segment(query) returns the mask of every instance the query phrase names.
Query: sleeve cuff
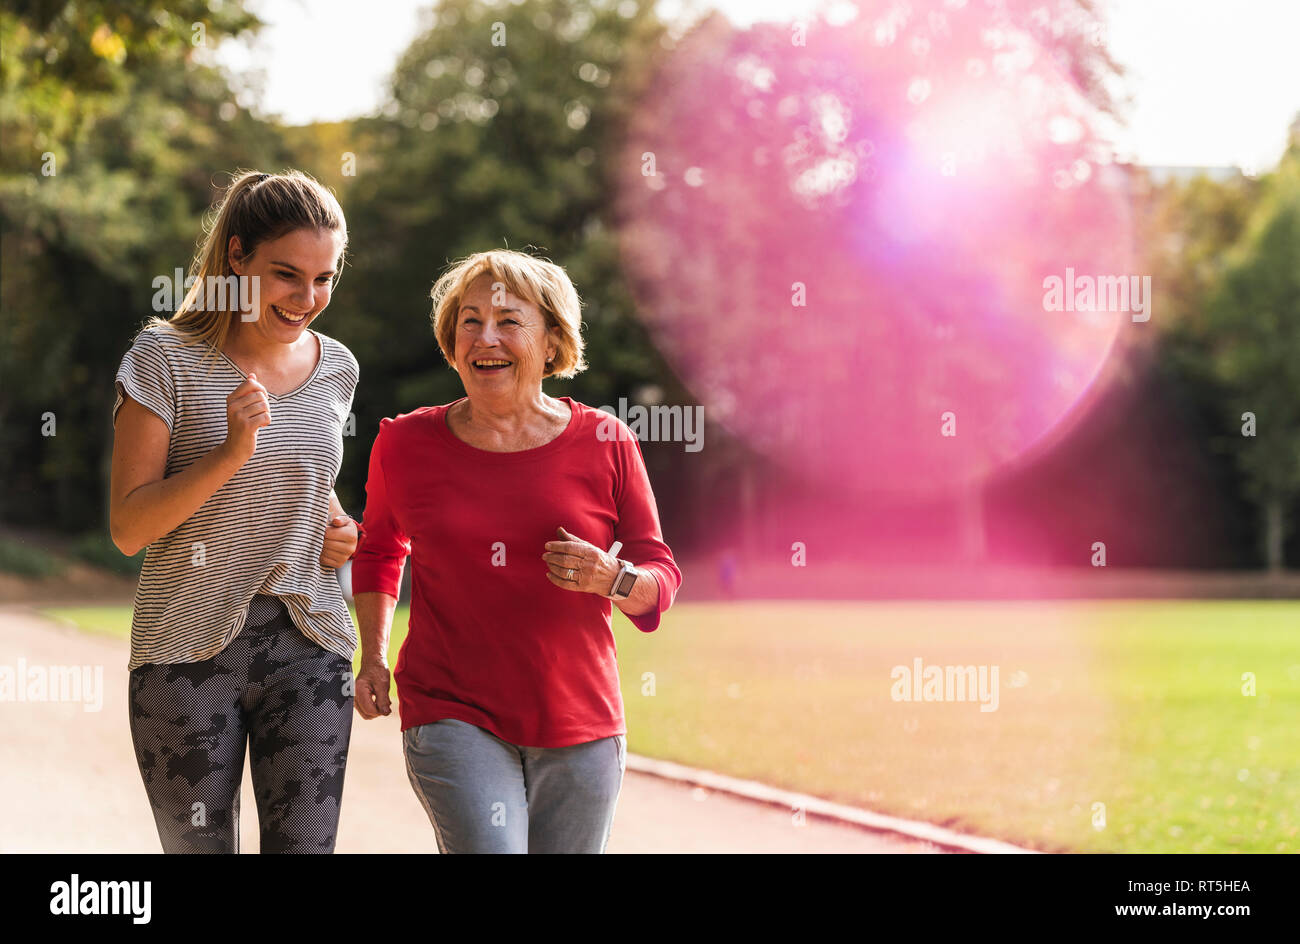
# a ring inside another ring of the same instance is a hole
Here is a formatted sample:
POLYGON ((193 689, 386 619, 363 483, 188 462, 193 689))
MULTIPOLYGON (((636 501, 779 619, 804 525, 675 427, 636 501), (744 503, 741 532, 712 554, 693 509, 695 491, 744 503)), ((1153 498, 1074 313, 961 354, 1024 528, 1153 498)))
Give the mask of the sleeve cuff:
POLYGON ((364 527, 361 521, 350 515, 347 515, 356 525, 358 533, 357 542, 351 555, 348 560, 355 562, 355 558, 361 547, 365 534, 364 527))
POLYGON ((628 614, 628 618, 637 629, 645 634, 655 631, 660 625, 662 614, 667 608, 666 604, 670 603, 663 579, 658 572, 657 568, 649 565, 643 565, 655 579, 659 589, 658 605, 653 609, 645 613, 633 616, 628 614))
POLYGON ((120 375, 115 379, 116 389, 116 396, 112 411, 111 420, 114 426, 121 407, 124 403, 127 395, 162 420, 170 432, 174 431, 170 411, 166 405, 150 392, 146 391, 132 378, 126 375, 120 375))
POLYGON ((354 559, 351 573, 352 593, 381 592, 396 598, 400 598, 400 587, 404 562, 386 567, 378 567, 372 563, 354 559))

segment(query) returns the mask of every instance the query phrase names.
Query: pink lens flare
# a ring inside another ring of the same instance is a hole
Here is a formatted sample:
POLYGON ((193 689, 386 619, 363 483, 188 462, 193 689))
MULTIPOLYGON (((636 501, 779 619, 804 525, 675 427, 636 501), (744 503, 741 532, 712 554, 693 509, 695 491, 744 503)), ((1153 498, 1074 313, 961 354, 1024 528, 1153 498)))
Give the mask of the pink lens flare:
POLYGON ((1054 311, 1045 307, 1045 278, 1133 276, 1133 229, 1124 175, 1092 131, 1094 110, 1071 75, 1084 38, 1054 42, 1052 29, 1009 26, 1034 23, 1030 3, 1009 2, 1002 20, 986 7, 937 1, 910 4, 863 3, 856 18, 845 25, 812 24, 799 46, 789 26, 762 25, 738 32, 718 16, 703 23, 668 55, 633 119, 619 183, 622 251, 642 312, 656 343, 713 419, 774 459, 816 481, 884 493, 937 494, 980 482, 1066 423, 1098 376, 1121 330, 1141 330, 1127 311, 1054 311))

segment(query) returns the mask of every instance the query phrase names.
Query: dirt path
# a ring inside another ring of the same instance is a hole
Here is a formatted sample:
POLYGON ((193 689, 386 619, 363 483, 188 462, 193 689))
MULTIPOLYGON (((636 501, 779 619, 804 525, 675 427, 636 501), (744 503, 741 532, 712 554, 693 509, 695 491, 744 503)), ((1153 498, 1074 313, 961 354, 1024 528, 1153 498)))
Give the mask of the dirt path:
MULTIPOLYGON (((82 703, 0 701, 0 852, 159 852, 158 841, 132 750, 126 707, 127 645, 121 640, 88 634, 50 622, 22 606, 0 607, 0 668, 26 666, 90 666, 102 668, 102 706, 92 712, 82 703)), ((610 853, 707 852, 938 852, 932 845, 818 820, 795 827, 787 811, 629 771, 625 778, 609 848, 610 853)), ((396 714, 373 722, 354 721, 337 852, 436 852, 432 829, 406 778, 396 714)), ((242 799, 241 848, 248 853, 258 849, 256 813, 246 767, 242 799)))

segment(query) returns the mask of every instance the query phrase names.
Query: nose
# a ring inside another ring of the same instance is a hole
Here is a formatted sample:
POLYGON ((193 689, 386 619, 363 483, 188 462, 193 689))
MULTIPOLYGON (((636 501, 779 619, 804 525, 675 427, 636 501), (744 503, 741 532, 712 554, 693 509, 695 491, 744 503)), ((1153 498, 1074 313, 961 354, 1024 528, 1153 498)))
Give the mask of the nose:
POLYGON ((292 297, 293 304, 301 310, 313 310, 316 306, 316 298, 314 290, 312 286, 300 287, 294 293, 292 297))
POLYGON ((486 347, 495 347, 500 333, 498 327, 492 323, 488 323, 483 326, 479 335, 479 340, 480 344, 486 347))

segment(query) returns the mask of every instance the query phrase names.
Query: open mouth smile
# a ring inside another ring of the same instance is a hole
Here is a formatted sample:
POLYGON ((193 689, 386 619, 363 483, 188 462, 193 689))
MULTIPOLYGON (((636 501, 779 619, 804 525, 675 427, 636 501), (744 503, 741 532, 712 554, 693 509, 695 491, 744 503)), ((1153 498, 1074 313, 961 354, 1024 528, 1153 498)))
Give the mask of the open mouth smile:
POLYGON ((269 306, 273 314, 286 323, 293 326, 302 325, 307 319, 309 313, 292 313, 273 304, 269 306))
POLYGON ((482 372, 495 372, 504 370, 511 366, 511 362, 501 359, 478 359, 471 362, 475 370, 482 372))

